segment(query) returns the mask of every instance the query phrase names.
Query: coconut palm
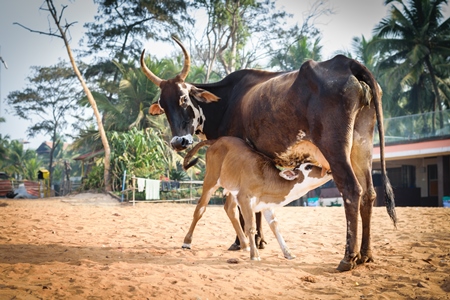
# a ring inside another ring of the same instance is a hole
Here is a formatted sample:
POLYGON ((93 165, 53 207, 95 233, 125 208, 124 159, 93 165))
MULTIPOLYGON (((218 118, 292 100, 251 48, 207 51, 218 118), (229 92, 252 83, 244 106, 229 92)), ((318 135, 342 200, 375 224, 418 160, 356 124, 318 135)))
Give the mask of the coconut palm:
POLYGON ((24 150, 23 143, 17 140, 12 140, 7 146, 7 152, 2 162, 1 166, 3 170, 17 178, 22 179, 26 179, 33 180, 37 178, 37 168, 41 166, 42 162, 39 160, 35 151, 30 149, 24 150))
MULTIPOLYGON (((386 0, 385 5, 392 5, 389 15, 385 18, 375 27, 374 32, 376 37, 372 43, 383 55, 380 67, 389 78, 390 82, 401 86, 401 91, 410 93, 409 101, 416 99, 421 88, 432 87, 432 93, 425 92, 420 96, 430 95, 431 108, 433 111, 442 110, 443 104, 439 84, 444 82, 440 80, 439 68, 435 63, 450 56, 450 18, 443 21, 442 6, 447 4, 447 0, 386 0)), ((421 109, 428 107, 425 105, 421 109)), ((433 130, 435 124, 433 120, 433 130)), ((448 60, 446 60, 448 69, 448 60)))

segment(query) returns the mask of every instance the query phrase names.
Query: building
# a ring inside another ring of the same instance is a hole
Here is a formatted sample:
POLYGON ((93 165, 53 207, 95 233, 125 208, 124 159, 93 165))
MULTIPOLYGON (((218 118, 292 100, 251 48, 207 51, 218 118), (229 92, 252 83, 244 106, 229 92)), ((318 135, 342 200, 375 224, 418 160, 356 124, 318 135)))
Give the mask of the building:
MULTIPOLYGON (((384 125, 385 133, 385 154, 387 173, 394 190, 396 206, 409 206, 450 207, 450 109, 436 113, 428 113, 385 119, 384 125), (434 122, 436 126, 429 126, 434 122)), ((321 187, 308 193, 308 206, 310 200, 316 201, 315 205, 332 206, 336 204, 342 205, 343 203, 340 193, 333 182, 329 182, 321 187)), ((373 180, 377 195, 374 206, 384 206, 384 194, 382 185, 379 140, 378 133, 375 129, 374 138, 373 163, 373 180)))
MULTIPOLYGON (((447 206, 446 200, 450 198, 450 109, 437 113, 429 113, 385 119, 386 146, 385 155, 388 176, 394 188, 397 206, 447 206), (428 125, 433 123, 433 116, 436 116, 434 129, 428 125)), ((381 186, 380 177, 381 170, 380 157, 380 148, 376 145, 373 152, 373 176, 375 186, 381 186)), ((382 189, 377 188, 378 199, 376 205, 384 205, 382 198, 382 189)))

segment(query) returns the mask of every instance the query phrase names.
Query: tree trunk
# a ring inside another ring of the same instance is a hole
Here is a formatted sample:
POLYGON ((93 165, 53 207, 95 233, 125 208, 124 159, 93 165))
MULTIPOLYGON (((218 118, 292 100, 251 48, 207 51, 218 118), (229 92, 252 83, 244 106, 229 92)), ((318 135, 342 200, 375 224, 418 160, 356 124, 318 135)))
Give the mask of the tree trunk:
POLYGON ((55 23, 60 33, 63 40, 71 63, 75 73, 82 86, 87 98, 93 109, 97 122, 98 128, 103 146, 105 154, 104 161, 104 171, 105 191, 111 191, 110 178, 110 148, 103 125, 101 116, 99 112, 97 107, 96 102, 91 92, 87 86, 77 66, 75 61, 68 41, 65 32, 61 26, 60 21, 57 14, 52 0, 46 0, 47 5, 55 23))
MULTIPOLYGON (((439 91, 436 80, 435 75, 434 69, 430 61, 430 57, 426 55, 425 60, 425 62, 428 69, 429 70, 435 96, 433 107, 433 111, 434 111, 432 119, 433 134, 436 130, 435 122, 436 124, 436 115, 440 110, 441 112, 441 101, 439 93, 439 91)), ((441 117, 440 120, 440 128, 443 128, 443 121, 441 117)))

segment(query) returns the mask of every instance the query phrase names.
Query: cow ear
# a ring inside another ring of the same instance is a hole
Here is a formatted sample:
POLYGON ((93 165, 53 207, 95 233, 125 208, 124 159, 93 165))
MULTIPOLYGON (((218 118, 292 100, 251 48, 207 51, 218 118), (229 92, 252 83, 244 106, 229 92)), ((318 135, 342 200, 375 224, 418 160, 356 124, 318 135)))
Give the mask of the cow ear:
POLYGON ((159 115, 164 114, 164 109, 157 103, 155 103, 151 105, 149 109, 149 113, 152 115, 159 115))
POLYGON ((192 86, 190 90, 190 94, 198 101, 208 103, 212 102, 216 102, 221 99, 220 98, 206 90, 198 88, 194 86, 192 86))
POLYGON ((288 169, 290 170, 284 170, 280 172, 279 171, 279 175, 283 178, 287 180, 292 180, 296 179, 299 175, 299 170, 295 169, 294 170, 288 169))

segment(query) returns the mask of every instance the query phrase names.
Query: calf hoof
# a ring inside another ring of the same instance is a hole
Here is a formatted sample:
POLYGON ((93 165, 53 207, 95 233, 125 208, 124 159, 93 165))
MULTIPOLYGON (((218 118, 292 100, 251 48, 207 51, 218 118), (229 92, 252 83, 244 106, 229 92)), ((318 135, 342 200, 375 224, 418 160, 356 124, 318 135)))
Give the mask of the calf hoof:
POLYGON ((234 243, 227 249, 230 251, 237 251, 241 249, 240 247, 241 246, 236 243, 234 243))
POLYGON ((186 249, 190 250, 191 249, 191 245, 189 244, 183 244, 182 247, 182 249, 186 249))

